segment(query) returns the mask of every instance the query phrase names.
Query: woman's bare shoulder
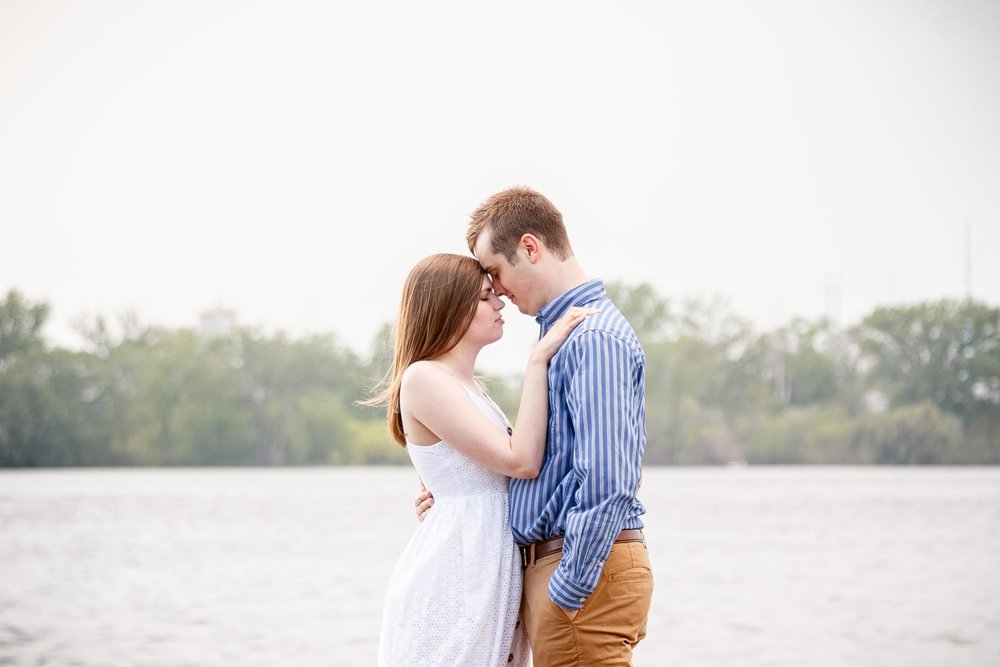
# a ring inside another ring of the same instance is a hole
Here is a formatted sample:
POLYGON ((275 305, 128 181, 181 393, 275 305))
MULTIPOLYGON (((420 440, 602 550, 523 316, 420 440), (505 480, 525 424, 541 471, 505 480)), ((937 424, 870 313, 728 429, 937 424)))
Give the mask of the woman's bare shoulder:
POLYGON ((440 388, 448 383, 450 376, 439 364, 429 360, 422 360, 410 364, 403 372, 401 380, 401 390, 408 392, 417 391, 415 392, 431 391, 440 388))
POLYGON ((420 360, 412 363, 404 369, 402 377, 404 381, 416 379, 424 379, 428 377, 435 377, 440 375, 442 371, 435 362, 428 360, 420 360))

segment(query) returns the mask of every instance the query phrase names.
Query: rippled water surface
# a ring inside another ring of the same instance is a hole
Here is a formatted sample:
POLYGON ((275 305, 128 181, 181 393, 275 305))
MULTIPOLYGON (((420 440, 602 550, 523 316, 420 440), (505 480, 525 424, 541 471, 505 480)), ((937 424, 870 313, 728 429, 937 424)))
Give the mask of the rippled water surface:
MULTIPOLYGON (((322 469, 147 469, 0 472, 0 665, 163 667, 373 665, 382 597, 394 561, 415 524, 411 504, 417 480, 407 468, 326 468, 322 469)), ((799 468, 682 469, 646 468, 641 495, 647 506, 647 531, 656 584, 648 638, 636 651, 636 665, 870 665, 929 666, 1000 665, 1000 469, 803 467, 799 468)))

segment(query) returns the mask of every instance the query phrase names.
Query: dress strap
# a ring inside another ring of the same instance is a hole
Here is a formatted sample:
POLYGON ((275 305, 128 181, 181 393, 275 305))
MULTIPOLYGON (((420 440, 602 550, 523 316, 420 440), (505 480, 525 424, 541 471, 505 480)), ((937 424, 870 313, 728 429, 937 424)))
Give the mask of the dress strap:
POLYGON ((508 434, 512 434, 512 425, 503 412, 494 401, 480 392, 469 387, 465 386, 467 392, 485 406, 498 417, 507 430, 508 434))

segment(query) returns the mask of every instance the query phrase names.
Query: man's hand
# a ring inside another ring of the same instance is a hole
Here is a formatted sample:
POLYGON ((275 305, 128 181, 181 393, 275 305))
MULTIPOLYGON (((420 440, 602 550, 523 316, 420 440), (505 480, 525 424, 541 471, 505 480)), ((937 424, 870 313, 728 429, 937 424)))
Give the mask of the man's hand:
POLYGON ((423 521, 427 513, 433 505, 434 501, 433 495, 421 483, 419 492, 415 499, 415 510, 419 521, 423 521))
POLYGON ((558 605, 571 621, 579 613, 579 609, 568 609, 559 605, 558 605))

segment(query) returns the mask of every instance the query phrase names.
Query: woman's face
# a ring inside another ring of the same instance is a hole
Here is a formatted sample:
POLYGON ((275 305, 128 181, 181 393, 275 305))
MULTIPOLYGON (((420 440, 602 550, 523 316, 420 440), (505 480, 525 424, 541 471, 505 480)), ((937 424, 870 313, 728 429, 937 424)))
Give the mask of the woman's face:
POLYGON ((504 321, 500 313, 506 304, 493 292, 492 284, 488 276, 484 276, 475 315, 464 337, 485 346, 502 338, 504 321))

